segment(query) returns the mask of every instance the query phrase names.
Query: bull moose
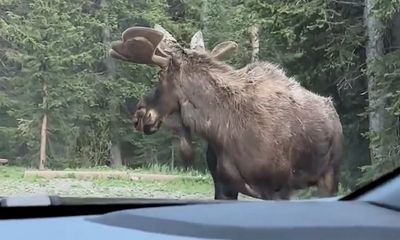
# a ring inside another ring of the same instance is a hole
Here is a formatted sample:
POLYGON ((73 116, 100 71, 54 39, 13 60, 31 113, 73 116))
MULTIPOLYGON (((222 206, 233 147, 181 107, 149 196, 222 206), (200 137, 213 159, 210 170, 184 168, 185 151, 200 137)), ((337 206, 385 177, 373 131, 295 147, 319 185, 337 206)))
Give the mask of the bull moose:
POLYGON ((151 121, 147 121, 146 125, 158 129, 164 119, 175 113, 179 113, 183 123, 193 132, 201 136, 212 145, 217 158, 216 170, 222 182, 235 193, 239 192, 259 199, 289 199, 292 191, 316 185, 319 191, 319 196, 334 196, 338 189, 338 177, 343 151, 343 136, 341 122, 330 98, 320 96, 306 89, 293 79, 286 76, 285 72, 276 65, 266 62, 259 62, 248 65, 240 69, 236 69, 216 59, 208 53, 184 48, 160 31, 151 28, 133 27, 126 30, 122 35, 122 40, 113 42, 111 46, 110 55, 115 58, 140 64, 158 65, 161 69, 159 76, 158 95, 162 105, 152 110, 151 121))
MULTIPOLYGON (((152 122, 151 117, 154 109, 161 107, 163 103, 160 100, 159 95, 160 89, 155 87, 145 94, 142 99, 138 102, 136 111, 133 115, 133 123, 136 129, 147 135, 153 134, 157 130, 157 126, 147 124, 148 121, 152 122)), ((191 143, 191 133, 189 128, 183 124, 182 119, 178 113, 174 113, 163 120, 163 125, 172 130, 175 134, 179 135, 180 143, 179 150, 180 148, 180 153, 184 161, 185 169, 194 161, 194 152, 191 143)), ((238 192, 230 190, 231 186, 227 185, 227 186, 220 182, 216 172, 217 162, 217 157, 213 149, 213 146, 207 145, 206 155, 207 165, 212 177, 214 186, 214 199, 237 199, 238 192)), ((226 59, 237 47, 236 43, 232 41, 226 41, 216 45, 211 52, 211 55, 218 60, 226 59)), ((201 51, 205 51, 204 42, 201 31, 199 31, 192 37, 191 44, 192 48, 197 46, 197 50, 201 51)))

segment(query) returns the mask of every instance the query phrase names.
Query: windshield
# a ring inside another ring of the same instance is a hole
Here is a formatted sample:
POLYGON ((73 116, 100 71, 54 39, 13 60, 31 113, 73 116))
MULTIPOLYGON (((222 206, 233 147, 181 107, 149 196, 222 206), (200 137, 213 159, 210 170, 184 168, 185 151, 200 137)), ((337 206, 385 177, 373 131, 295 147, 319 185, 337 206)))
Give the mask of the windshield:
POLYGON ((74 197, 105 197, 200 199, 296 199, 345 195, 400 165, 399 115, 400 111, 400 16, 398 1, 326 0, 292 1, 186 0, 23 0, 0 0, 0 196, 16 196, 30 194, 44 194, 74 197))

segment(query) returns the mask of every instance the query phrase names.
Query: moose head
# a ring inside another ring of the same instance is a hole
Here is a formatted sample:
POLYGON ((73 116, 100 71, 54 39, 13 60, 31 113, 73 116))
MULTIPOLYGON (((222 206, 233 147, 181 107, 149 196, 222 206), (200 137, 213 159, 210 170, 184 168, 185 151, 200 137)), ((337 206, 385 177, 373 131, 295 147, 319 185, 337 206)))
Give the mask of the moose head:
POLYGON ((153 88, 141 99, 137 105, 137 109, 133 116, 133 122, 136 129, 143 132, 148 135, 155 133, 163 123, 167 122, 168 127, 178 132, 183 127, 177 113, 179 110, 179 100, 173 80, 180 71, 180 65, 187 52, 196 52, 200 54, 214 59, 218 61, 222 61, 232 54, 237 48, 237 44, 232 41, 227 41, 217 44, 210 53, 205 49, 203 37, 201 31, 196 32, 192 38, 190 44, 190 49, 183 49, 177 42, 175 38, 159 25, 156 25, 154 29, 141 27, 133 27, 126 30, 122 35, 122 41, 113 42, 111 46, 112 49, 110 53, 112 57, 122 60, 142 64, 150 64, 157 65, 161 68, 160 75, 160 82, 153 88))

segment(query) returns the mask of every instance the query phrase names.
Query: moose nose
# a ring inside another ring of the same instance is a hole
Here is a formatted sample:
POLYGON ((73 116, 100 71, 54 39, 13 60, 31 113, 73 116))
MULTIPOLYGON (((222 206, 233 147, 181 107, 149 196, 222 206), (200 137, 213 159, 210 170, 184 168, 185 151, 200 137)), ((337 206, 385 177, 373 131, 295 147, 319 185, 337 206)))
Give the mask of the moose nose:
POLYGON ((145 115, 144 120, 144 125, 152 125, 156 123, 157 121, 158 114, 155 110, 151 109, 150 110, 149 109, 145 115))

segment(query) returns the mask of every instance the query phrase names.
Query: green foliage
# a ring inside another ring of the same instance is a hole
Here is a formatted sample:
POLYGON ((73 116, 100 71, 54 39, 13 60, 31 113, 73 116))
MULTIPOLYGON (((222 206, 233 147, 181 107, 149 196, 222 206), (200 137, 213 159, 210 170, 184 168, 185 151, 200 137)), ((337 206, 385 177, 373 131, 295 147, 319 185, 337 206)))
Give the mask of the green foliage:
POLYGON ((382 21, 388 21, 392 19, 392 17, 400 11, 400 1, 398 0, 378 0, 376 5, 374 7, 373 11, 374 15, 378 16, 382 21))

